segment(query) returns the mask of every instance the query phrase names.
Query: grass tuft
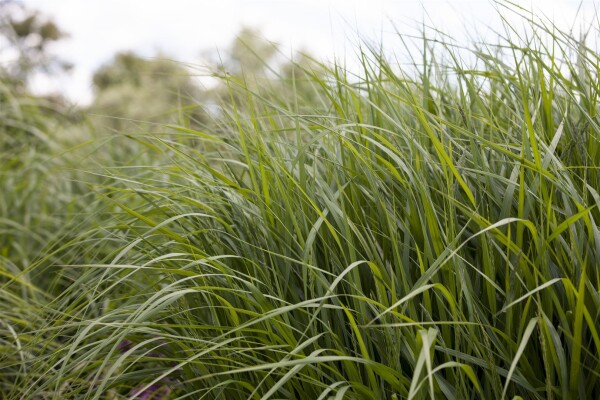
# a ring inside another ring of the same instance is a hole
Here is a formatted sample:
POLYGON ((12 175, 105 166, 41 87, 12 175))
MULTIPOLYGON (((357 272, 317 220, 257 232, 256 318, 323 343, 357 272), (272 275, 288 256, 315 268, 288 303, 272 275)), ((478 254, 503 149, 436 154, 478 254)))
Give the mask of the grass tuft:
MULTIPOLYGON (((98 399, 142 398, 311 399, 465 399, 559 399, 600 397, 600 194, 599 54, 583 42, 538 19, 524 14, 527 34, 508 29, 498 42, 459 49, 451 43, 424 38, 417 72, 395 66, 377 48, 361 48, 362 73, 354 76, 338 65, 296 65, 292 83, 272 78, 272 85, 247 85, 237 77, 225 78, 231 100, 203 131, 170 125, 159 133, 131 135, 105 142, 100 151, 117 154, 119 163, 111 165, 108 155, 97 155, 105 164, 68 178, 85 186, 90 204, 79 205, 70 191, 77 214, 60 231, 48 232, 44 220, 29 228, 19 225, 3 199, 0 226, 8 240, 1 240, 0 391, 5 398, 75 398, 98 399), (29 250, 23 246, 22 234, 45 244, 29 250), (131 162, 123 164, 122 143, 128 141, 131 162)), ((15 202, 17 186, 9 175, 2 175, 2 185, 12 187, 15 202)), ((37 217, 57 212, 31 211, 37 217)))

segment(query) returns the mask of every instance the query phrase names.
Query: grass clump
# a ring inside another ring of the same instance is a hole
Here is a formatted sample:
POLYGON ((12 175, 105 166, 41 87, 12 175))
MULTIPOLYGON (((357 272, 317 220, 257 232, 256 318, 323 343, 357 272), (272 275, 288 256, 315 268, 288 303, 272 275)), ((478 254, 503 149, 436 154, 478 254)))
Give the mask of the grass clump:
MULTIPOLYGON (((353 77, 339 66, 301 69, 287 85, 246 88, 236 77, 227 81, 232 101, 204 131, 172 127, 164 134, 133 136, 153 163, 105 168, 94 190, 108 217, 95 227, 104 234, 74 247, 97 255, 92 262, 46 266, 69 284, 52 298, 32 304, 28 311, 43 323, 13 329, 2 345, 22 358, 3 358, 2 389, 7 398, 283 398, 348 399, 503 398, 547 399, 600 397, 600 311, 599 152, 598 53, 573 37, 533 18, 525 36, 509 30, 499 45, 476 46, 469 54, 478 62, 468 68, 452 45, 424 39, 424 64, 411 73, 396 69, 379 51, 362 49, 363 73, 353 77), (297 98, 297 78, 310 103, 297 98)), ((3 281, 2 292, 17 294, 25 285, 15 278, 3 281)))

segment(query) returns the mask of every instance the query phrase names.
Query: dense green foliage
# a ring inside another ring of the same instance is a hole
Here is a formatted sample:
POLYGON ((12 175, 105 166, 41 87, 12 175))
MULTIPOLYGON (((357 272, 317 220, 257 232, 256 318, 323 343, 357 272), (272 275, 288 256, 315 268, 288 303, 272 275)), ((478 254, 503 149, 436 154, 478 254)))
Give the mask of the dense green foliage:
POLYGON ((590 399, 600 397, 600 181, 599 54, 579 40, 533 19, 525 36, 509 29, 499 45, 486 44, 470 51, 477 63, 462 62, 463 51, 447 43, 422 39, 424 53, 415 57, 415 70, 400 70, 375 49, 361 49, 363 73, 354 77, 339 66, 297 64, 286 76, 271 76, 271 84, 245 85, 243 75, 230 75, 223 83, 231 100, 200 129, 164 125, 159 133, 118 136, 66 152, 53 150, 52 162, 67 165, 49 179, 37 180, 25 195, 11 175, 35 172, 3 162, 0 255, 0 387, 2 398, 89 399, 154 398, 424 399, 429 398, 470 399, 590 399), (24 232, 45 245, 25 247, 24 232), (37 207, 15 208, 25 197, 37 207), (87 160, 76 172, 67 167, 78 160, 87 160), (24 215, 42 222, 16 224, 24 215))
POLYGON ((1 0, 0 5, 0 60, 0 76, 3 82, 9 82, 23 90, 30 76, 38 71, 54 72, 71 69, 71 64, 55 56, 49 49, 52 44, 64 38, 66 34, 60 30, 54 21, 35 11, 26 8, 21 2, 10 0, 1 0))
POLYGON ((186 114, 187 119, 197 125, 206 117, 196 103, 201 93, 198 87, 193 81, 189 71, 185 67, 163 57, 144 59, 132 53, 118 53, 111 63, 103 66, 94 74, 93 81, 96 94, 94 101, 89 108, 90 113, 97 115, 99 130, 108 129, 119 132, 148 130, 151 123, 165 123, 179 121, 182 112, 186 114))

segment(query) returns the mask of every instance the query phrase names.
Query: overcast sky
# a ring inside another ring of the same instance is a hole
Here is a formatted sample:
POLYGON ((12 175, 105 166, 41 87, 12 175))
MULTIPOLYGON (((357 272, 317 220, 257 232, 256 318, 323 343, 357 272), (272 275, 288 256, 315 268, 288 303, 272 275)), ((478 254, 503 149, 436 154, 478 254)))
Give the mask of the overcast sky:
MULTIPOLYGON (((502 28, 494 3, 486 0, 216 0, 25 0, 24 3, 53 17, 62 29, 70 34, 70 38, 55 46, 53 51, 76 66, 69 77, 35 80, 35 89, 41 92, 56 90, 64 91, 73 101, 84 104, 91 99, 90 78, 94 70, 111 59, 116 51, 131 50, 150 58, 160 50, 177 60, 200 63, 202 51, 226 48, 242 26, 258 27, 265 37, 282 44, 287 51, 305 49, 322 58, 342 57, 352 49, 351 42, 356 39, 356 32, 368 39, 385 42, 394 35, 390 20, 402 31, 414 31, 420 20, 455 37, 462 37, 466 29, 484 36, 493 34, 487 27, 502 28)), ((514 0, 527 9, 539 9, 549 18, 564 27, 579 23, 594 14, 600 0, 514 0)))

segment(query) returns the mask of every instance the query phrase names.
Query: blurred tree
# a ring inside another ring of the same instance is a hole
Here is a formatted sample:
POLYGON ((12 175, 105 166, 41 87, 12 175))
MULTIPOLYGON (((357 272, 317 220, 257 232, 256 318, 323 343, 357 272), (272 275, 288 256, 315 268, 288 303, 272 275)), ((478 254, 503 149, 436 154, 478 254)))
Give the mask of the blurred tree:
POLYGON ((204 119, 204 112, 197 104, 201 91, 188 70, 181 64, 160 56, 150 59, 143 58, 131 52, 123 52, 115 55, 111 62, 101 67, 93 76, 93 83, 95 91, 95 98, 89 110, 93 113, 112 117, 102 118, 101 125, 105 128, 110 128, 118 131, 127 130, 142 122, 161 123, 177 123, 187 125, 195 125, 204 119))
POLYGON ((4 82, 9 81, 20 90, 25 90, 28 79, 36 72, 42 72, 49 73, 71 69, 70 64, 52 54, 49 50, 50 45, 62 39, 67 36, 54 21, 42 15, 36 11, 25 8, 22 3, 10 0, 2 0, 0 4, 0 58, 2 62, 0 66, 0 75, 4 82))
POLYGON ((299 101, 308 104, 312 103, 314 92, 314 79, 305 79, 310 75, 324 75, 325 69, 307 52, 303 51, 295 52, 292 58, 283 54, 280 45, 264 38, 256 28, 243 27, 223 55, 221 54, 209 56, 216 74, 229 80, 230 85, 219 84, 210 93, 211 98, 221 103, 228 103, 231 95, 243 103, 243 97, 248 93, 242 90, 239 94, 235 87, 248 88, 255 91, 265 88, 271 88, 264 92, 272 95, 278 93, 285 94, 286 98, 278 99, 282 101, 299 101), (289 93, 296 93, 290 97, 289 93), (240 93, 245 93, 241 98, 240 93))
MULTIPOLYGON (((28 9, 20 2, 3 0, 0 4, 0 151, 9 150, 14 155, 17 149, 27 151, 43 147, 47 148, 53 138, 48 133, 48 124, 71 123, 65 118, 67 109, 63 96, 34 96, 29 93, 27 84, 34 73, 51 73, 66 70, 71 66, 51 53, 50 44, 58 41, 66 36, 54 21, 33 10, 28 9)), ((74 111, 70 116, 78 117, 74 111)))
MULTIPOLYGON (((144 58, 132 52, 117 53, 111 61, 97 70, 93 77, 95 97, 89 111, 95 115, 96 127, 119 132, 145 131, 148 123, 174 123, 190 127, 206 126, 216 106, 229 104, 232 95, 242 108, 246 102, 247 91, 237 89, 248 88, 254 91, 269 87, 293 86, 298 98, 306 98, 313 91, 305 75, 322 71, 309 55, 297 53, 292 61, 283 56, 279 46, 263 38, 258 30, 244 27, 224 52, 209 54, 209 66, 216 76, 223 78, 210 90, 202 90, 188 68, 161 55, 151 58, 144 58)), ((279 101, 296 101, 289 96, 290 90, 268 90, 269 95, 280 92, 283 96, 279 101)))
POLYGON ((257 29, 244 27, 240 31, 229 47, 226 64, 231 74, 240 74, 245 73, 251 75, 264 74, 275 55, 276 57, 280 46, 263 38, 257 29))

